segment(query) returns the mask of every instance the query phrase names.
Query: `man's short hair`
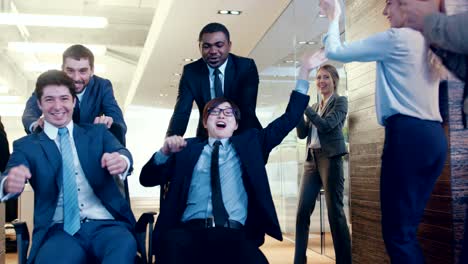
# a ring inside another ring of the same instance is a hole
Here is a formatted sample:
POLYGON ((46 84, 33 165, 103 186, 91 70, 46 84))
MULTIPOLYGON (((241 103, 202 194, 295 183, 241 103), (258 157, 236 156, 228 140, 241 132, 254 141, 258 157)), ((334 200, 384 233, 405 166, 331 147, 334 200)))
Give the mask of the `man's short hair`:
POLYGON ((65 63, 66 58, 71 58, 75 60, 86 59, 88 59, 90 66, 93 71, 94 67, 94 56, 90 49, 80 44, 76 44, 71 46, 64 51, 62 58, 62 65, 66 64, 65 63))
POLYGON ((40 101, 43 94, 43 91, 46 86, 50 85, 54 85, 63 86, 67 87, 71 94, 74 99, 76 95, 74 81, 69 77, 63 71, 55 70, 48 70, 40 75, 37 80, 35 89, 35 93, 39 101, 40 101))
POLYGON ((217 107, 221 104, 225 102, 229 103, 230 104, 233 111, 236 122, 238 124, 241 118, 241 115, 239 107, 231 100, 224 97, 218 97, 211 100, 205 105, 202 118, 203 118, 203 124, 206 124, 209 115, 212 110, 217 107))
POLYGON ((211 33, 220 32, 224 33, 228 42, 230 42, 230 34, 228 30, 224 25, 219 23, 213 22, 214 23, 210 23, 203 27, 199 34, 199 39, 197 40, 201 43, 203 34, 207 33, 211 33))

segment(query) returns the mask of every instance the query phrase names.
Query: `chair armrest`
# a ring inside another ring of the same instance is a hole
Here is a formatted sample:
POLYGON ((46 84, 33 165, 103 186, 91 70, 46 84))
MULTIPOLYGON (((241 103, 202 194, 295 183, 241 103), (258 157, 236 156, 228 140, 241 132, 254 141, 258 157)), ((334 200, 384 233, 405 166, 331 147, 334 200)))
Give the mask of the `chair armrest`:
POLYGON ((136 236, 138 252, 140 253, 141 259, 143 264, 153 263, 152 261, 153 257, 152 238, 155 220, 156 212, 146 212, 141 215, 136 224, 135 229, 135 236, 136 236), (148 243, 146 243, 146 238, 148 238, 148 243), (148 245, 148 247, 145 246, 148 245))
POLYGON ((17 247, 18 260, 18 264, 26 264, 28 250, 30 241, 29 232, 26 222, 14 221, 12 223, 14 227, 16 235, 17 247))

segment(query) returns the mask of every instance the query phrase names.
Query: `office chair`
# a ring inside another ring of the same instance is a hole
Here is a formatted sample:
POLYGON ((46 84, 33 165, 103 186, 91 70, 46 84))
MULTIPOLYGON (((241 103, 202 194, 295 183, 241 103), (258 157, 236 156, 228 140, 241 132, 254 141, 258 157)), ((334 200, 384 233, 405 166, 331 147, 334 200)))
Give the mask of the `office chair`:
MULTIPOLYGON (((137 255, 135 258, 135 264, 152 264, 154 257, 152 246, 152 236, 154 227, 156 212, 147 212, 142 214, 138 220, 135 227, 135 237, 137 244, 137 255), (145 240, 148 238, 148 241, 145 240)), ((16 235, 17 248, 18 260, 18 264, 27 264, 27 256, 30 240, 29 231, 26 222, 14 221, 12 223, 14 227, 16 235)), ((125 182, 126 190, 128 190, 128 185, 126 179, 125 182)), ((126 197, 129 203, 130 203, 128 194, 126 197)))

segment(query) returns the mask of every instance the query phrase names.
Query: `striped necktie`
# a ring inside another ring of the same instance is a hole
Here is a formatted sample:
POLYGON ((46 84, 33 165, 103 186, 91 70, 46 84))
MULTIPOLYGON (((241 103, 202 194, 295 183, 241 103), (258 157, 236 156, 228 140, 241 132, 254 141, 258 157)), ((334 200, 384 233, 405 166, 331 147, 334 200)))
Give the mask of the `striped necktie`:
POLYGON ((80 228, 80 213, 78 205, 78 195, 77 190, 75 172, 74 174, 75 168, 73 158, 73 153, 70 141, 69 133, 67 127, 62 127, 64 128, 59 128, 60 142, 60 146, 62 158, 62 181, 63 203, 64 231, 73 236, 80 228))

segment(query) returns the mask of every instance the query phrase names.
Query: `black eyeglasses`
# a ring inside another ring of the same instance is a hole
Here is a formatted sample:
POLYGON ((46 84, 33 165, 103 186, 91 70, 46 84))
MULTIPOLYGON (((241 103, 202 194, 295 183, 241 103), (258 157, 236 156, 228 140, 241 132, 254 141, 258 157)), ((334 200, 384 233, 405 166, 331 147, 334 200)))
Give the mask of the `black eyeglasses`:
POLYGON ((225 116, 229 117, 234 116, 234 109, 232 108, 227 108, 223 109, 219 108, 213 108, 209 110, 209 114, 211 115, 218 116, 221 114, 221 111, 224 115, 225 116))

